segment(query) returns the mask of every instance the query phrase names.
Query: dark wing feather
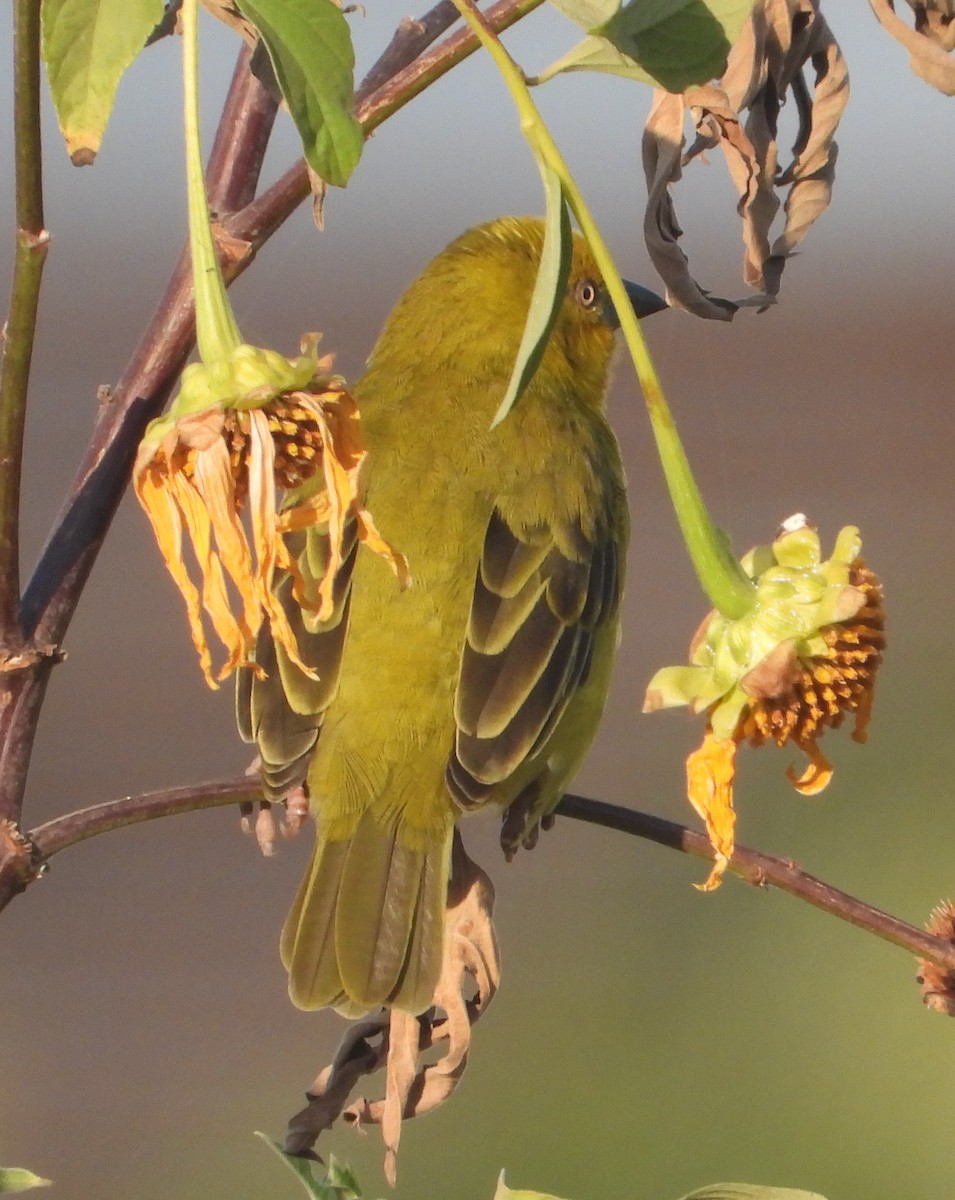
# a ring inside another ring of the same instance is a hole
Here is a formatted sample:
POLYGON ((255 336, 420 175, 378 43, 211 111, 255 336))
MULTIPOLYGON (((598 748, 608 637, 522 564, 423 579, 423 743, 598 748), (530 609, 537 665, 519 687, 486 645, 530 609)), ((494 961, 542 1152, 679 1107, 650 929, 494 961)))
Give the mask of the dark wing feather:
MULTIPOLYGON (((262 629, 257 640, 255 659, 265 672, 264 678, 247 669, 239 671, 236 695, 237 723, 241 737, 258 745, 264 795, 271 800, 280 800, 304 782, 326 709, 336 691, 347 630, 352 572, 358 548, 357 533, 353 520, 346 526, 343 544, 343 561, 334 579, 332 616, 321 624, 293 595, 293 578, 288 574, 275 589, 292 629, 302 661, 318 675, 316 680, 305 674, 273 639, 267 626, 262 629)), ((328 561, 328 536, 323 528, 315 528, 286 538, 309 595, 315 589, 328 561)))
POLYGON ((464 807, 475 807, 544 745, 579 687, 586 681, 597 630, 615 613, 619 599, 618 548, 610 515, 590 537, 579 525, 562 530, 559 538, 543 527, 514 531, 496 510, 488 525, 474 592, 455 701, 456 739, 446 772, 446 783, 455 801, 464 807))

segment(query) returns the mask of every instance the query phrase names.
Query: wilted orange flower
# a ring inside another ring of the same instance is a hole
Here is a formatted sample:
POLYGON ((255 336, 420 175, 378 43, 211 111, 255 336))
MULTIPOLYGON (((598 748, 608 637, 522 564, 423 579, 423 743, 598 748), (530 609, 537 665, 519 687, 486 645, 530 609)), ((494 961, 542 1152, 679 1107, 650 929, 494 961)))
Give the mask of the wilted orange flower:
POLYGON ((788 767, 787 775, 800 794, 813 795, 825 789, 833 772, 817 743, 825 729, 838 727, 848 713, 855 716, 854 740, 865 742, 876 674, 885 644, 881 584, 861 560, 858 531, 849 526, 840 532, 831 560, 821 560, 818 536, 801 515, 788 521, 772 546, 759 547, 742 561, 755 586, 752 611, 736 621, 712 612, 693 641, 690 666, 664 668, 656 674, 647 691, 645 712, 682 703, 708 716, 703 743, 687 760, 688 799, 703 819, 717 859, 702 891, 717 887, 735 848, 734 782, 736 747, 746 742, 757 747, 770 739, 781 747, 791 741, 807 755, 810 763, 800 775, 788 767))
POLYGON ((769 739, 781 746, 792 740, 811 760, 799 776, 789 767, 786 774, 800 794, 814 795, 824 790, 832 776, 832 768, 818 747, 817 740, 827 727, 838 728, 848 713, 855 717, 852 739, 864 744, 871 715, 876 670, 881 663, 885 642, 881 584, 860 558, 855 560, 850 569, 849 584, 864 593, 864 603, 852 619, 820 629, 826 650, 805 660, 797 656, 791 643, 786 643, 785 665, 772 682, 756 680, 754 671, 741 682, 754 703, 743 714, 734 736, 737 742, 759 746, 769 739))
POLYGON ((341 561, 342 533, 347 516, 355 516, 360 538, 389 561, 401 581, 407 583, 407 562, 381 538, 360 499, 359 475, 365 455, 357 406, 340 379, 326 375, 332 358, 317 359, 312 341, 301 359, 290 361, 268 351, 240 345, 233 371, 222 387, 221 365, 210 389, 209 370, 197 362, 184 371, 182 391, 167 415, 152 423, 141 444, 133 472, 134 489, 151 522, 165 563, 185 600, 192 637, 206 681, 212 687, 241 665, 262 672, 251 658, 260 626, 266 620, 275 639, 304 672, 314 674, 301 660, 293 632, 273 590, 277 575, 292 574, 296 600, 321 618, 332 612, 332 585, 341 561), (315 599, 309 598, 282 534, 320 523, 328 525, 331 553, 315 599), (214 673, 203 614, 228 652, 226 662, 214 673), (183 533, 191 540, 201 585, 197 587, 184 560, 183 533), (279 491, 300 489, 293 502, 279 512, 279 491), (233 612, 230 584, 239 601, 233 612))

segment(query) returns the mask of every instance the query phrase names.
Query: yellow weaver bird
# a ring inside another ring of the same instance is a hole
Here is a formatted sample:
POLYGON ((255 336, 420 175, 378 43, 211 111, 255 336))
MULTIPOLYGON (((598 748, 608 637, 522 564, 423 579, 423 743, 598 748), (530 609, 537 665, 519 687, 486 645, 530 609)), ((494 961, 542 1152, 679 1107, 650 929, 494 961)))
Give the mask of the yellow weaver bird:
MULTIPOLYGON (((541 255, 543 222, 506 217, 466 232, 436 257, 393 308, 354 394, 359 405, 368 454, 363 473, 366 501, 383 536, 408 559, 414 584, 403 591, 383 558, 359 546, 354 528, 346 528, 343 563, 335 578, 335 614, 320 624, 292 600, 290 578, 278 588, 305 660, 316 672, 317 682, 296 667, 265 631, 255 654, 267 677, 242 673, 238 693, 239 731, 259 748, 264 793, 275 800, 304 784, 318 827, 315 854, 283 930, 281 949, 295 1005, 308 1009, 330 1005, 351 1017, 385 1005, 417 1014, 430 1005, 440 971, 453 828, 462 813, 491 804, 508 810, 501 839, 509 853, 534 836, 538 821, 556 806, 592 742, 609 687, 628 534, 625 483, 617 444, 603 411, 617 318, 586 243, 576 235, 566 292, 538 369, 504 421, 491 428, 515 361, 541 255)), ((304 577, 321 578, 328 560, 327 530, 317 527, 287 537, 304 577)), ((647 289, 627 285, 639 317, 666 306, 647 289)))

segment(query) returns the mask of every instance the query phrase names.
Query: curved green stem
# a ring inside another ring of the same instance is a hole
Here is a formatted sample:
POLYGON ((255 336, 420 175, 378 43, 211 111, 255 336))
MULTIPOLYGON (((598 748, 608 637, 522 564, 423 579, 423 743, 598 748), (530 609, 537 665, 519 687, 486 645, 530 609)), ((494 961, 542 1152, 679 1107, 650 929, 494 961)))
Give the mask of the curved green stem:
POLYGON ((180 16, 182 36, 184 99, 184 124, 190 249, 195 297, 197 345, 202 362, 210 363, 227 357, 242 341, 226 292, 211 230, 210 217, 204 181, 199 124, 198 76, 198 0, 184 0, 180 16))
POLYGON ((27 399, 37 319, 41 278, 50 238, 44 226, 40 105, 40 4, 16 4, 14 8, 13 93, 14 113, 14 180, 17 233, 9 311, 0 339, 0 552, 0 651, 14 655, 24 642, 20 622, 19 536, 21 472, 27 399))
POLYGON ((740 618, 752 609, 756 591, 731 552, 726 539, 713 525, 694 479, 661 384, 621 278, 607 246, 563 158, 530 95, 525 77, 471 0, 453 0, 460 12, 496 63, 519 111, 521 128, 535 155, 558 175, 565 198, 593 252, 617 312, 623 334, 641 384, 666 481, 684 540, 703 590, 716 608, 728 618, 740 618))

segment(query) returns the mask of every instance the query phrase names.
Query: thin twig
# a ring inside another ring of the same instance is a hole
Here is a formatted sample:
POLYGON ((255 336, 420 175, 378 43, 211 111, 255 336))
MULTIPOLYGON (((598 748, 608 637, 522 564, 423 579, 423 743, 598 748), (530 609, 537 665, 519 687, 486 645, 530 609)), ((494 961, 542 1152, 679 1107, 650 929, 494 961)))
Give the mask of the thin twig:
POLYGON ((0 368, 0 649, 6 656, 20 654, 24 642, 20 626, 19 513, 24 426, 42 272, 50 239, 44 225, 42 182, 42 156, 40 114, 40 4, 27 3, 14 5, 14 99, 16 247, 9 313, 3 336, 2 364, 0 368))
POLYGON ((401 20, 390 43, 365 76, 356 98, 359 102, 391 81, 411 60, 416 58, 458 18, 458 11, 451 0, 441 0, 436 5, 421 17, 415 18, 406 17, 401 20))
POLYGON ((100 834, 164 817, 221 806, 255 802, 262 799, 261 786, 257 778, 244 776, 236 779, 220 780, 198 785, 174 788, 128 797, 76 811, 51 820, 39 826, 27 836, 44 861, 61 851, 100 834))
MULTIPOLYGON (((357 113, 367 135, 416 96, 479 48, 477 38, 468 28, 461 28, 428 53, 421 54, 372 93, 361 89, 357 96, 357 113)), ((497 0, 483 12, 482 17, 488 27, 500 34, 540 6, 543 0, 497 0)))
MULTIPOLYGON (((121 799, 58 817, 30 831, 25 840, 35 864, 34 877, 51 856, 90 837, 133 824, 190 811, 260 800, 262 792, 256 779, 245 776, 121 799)), ((856 926, 915 955, 950 970, 955 970, 955 947, 804 872, 793 862, 737 845, 728 870, 753 886, 772 886, 856 926)), ((705 835, 680 824, 647 813, 567 793, 556 809, 557 814, 629 834, 711 862, 715 853, 705 835)), ((19 887, 11 888, 0 857, 0 909, 26 884, 18 877, 19 887)))
POLYGON ((245 777, 165 790, 124 798, 68 813, 43 824, 26 835, 21 835, 12 823, 0 821, 0 912, 17 895, 44 872, 49 859, 61 851, 100 834, 161 818, 220 806, 254 802, 261 799, 261 788, 257 779, 245 777))
MULTIPOLYGON (((754 886, 772 886, 916 955, 950 969, 955 969, 955 946, 831 886, 801 870, 794 861, 775 857, 737 845, 728 867, 728 871, 754 886)), ((714 851, 705 834, 653 815, 567 793, 556 810, 560 814, 634 835, 708 861, 714 861, 714 851)))
POLYGON ((278 109, 278 101, 251 71, 252 50, 244 44, 240 50, 207 167, 206 189, 210 211, 220 218, 248 204, 254 197, 269 140, 278 109))

